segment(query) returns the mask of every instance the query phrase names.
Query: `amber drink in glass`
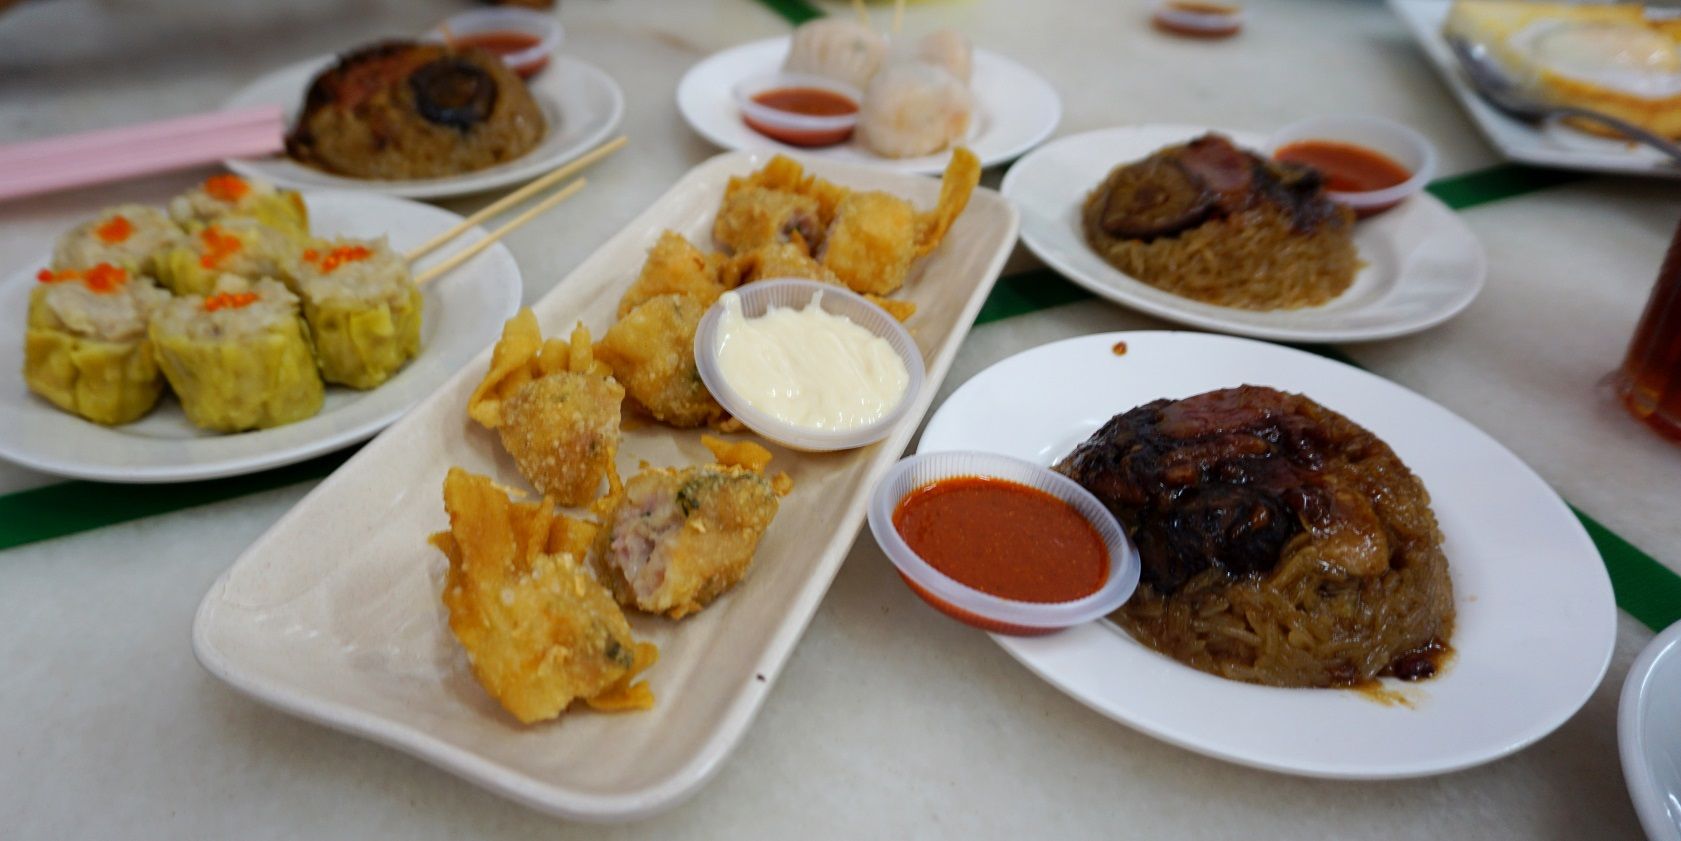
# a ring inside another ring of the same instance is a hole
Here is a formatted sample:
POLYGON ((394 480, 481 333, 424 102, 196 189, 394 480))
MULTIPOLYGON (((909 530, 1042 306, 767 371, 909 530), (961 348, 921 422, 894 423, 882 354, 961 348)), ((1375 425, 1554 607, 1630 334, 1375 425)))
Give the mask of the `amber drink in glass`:
POLYGON ((1678 227, 1622 366, 1614 376, 1616 392, 1627 409, 1636 417, 1667 438, 1681 443, 1681 227, 1678 227))

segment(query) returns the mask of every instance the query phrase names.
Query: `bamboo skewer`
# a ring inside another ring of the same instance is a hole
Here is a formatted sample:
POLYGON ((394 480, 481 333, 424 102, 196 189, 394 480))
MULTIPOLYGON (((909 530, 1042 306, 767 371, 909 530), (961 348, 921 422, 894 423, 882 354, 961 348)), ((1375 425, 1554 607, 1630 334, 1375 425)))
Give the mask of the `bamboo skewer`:
POLYGON ((586 179, 579 178, 525 211, 476 242, 428 269, 414 278, 416 285, 423 285, 452 270, 476 255, 511 232, 574 195, 586 185, 586 179))
POLYGON ((619 150, 628 142, 626 137, 621 135, 477 211, 450 228, 406 253, 404 258, 411 263, 430 253, 471 228, 546 189, 584 168, 619 150))
POLYGON ((853 7, 861 23, 867 27, 870 25, 870 19, 864 0, 853 0, 853 7))
POLYGON ((895 0, 894 11, 891 28, 891 34, 895 36, 899 35, 902 27, 905 4, 905 0, 895 0))

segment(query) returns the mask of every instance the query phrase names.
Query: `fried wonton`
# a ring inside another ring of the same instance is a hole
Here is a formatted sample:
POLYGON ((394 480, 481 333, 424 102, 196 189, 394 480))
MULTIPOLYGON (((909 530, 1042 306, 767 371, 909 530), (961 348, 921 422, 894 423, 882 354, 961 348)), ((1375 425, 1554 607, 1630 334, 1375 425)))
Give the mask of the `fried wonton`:
MULTIPOLYGON (((725 198, 726 206, 738 192, 756 188, 772 192, 787 193, 805 197, 815 202, 819 231, 829 223, 839 202, 850 192, 847 188, 806 173, 802 166, 787 156, 776 155, 762 168, 744 177, 732 177, 726 187, 725 198)), ((815 248, 816 242, 808 240, 807 244, 815 248)))
POLYGON ((547 374, 565 371, 605 376, 612 372, 594 359, 589 332, 579 323, 567 341, 556 338, 543 341, 535 314, 528 308, 523 308, 505 323, 501 337, 494 347, 489 370, 469 398, 467 410, 469 417, 487 428, 497 429, 502 421, 502 403, 522 386, 547 374))
POLYGON ((760 280, 782 278, 801 278, 839 285, 840 281, 831 271, 820 264, 802 247, 793 242, 764 246, 739 254, 724 265, 722 275, 730 288, 760 280))
POLYGON ((677 619, 700 610, 743 578, 750 568, 758 543, 777 512, 779 500, 771 482, 758 472, 740 467, 701 465, 682 469, 650 469, 628 479, 618 502, 606 517, 592 557, 599 577, 606 582, 621 603, 677 619))
POLYGON ((880 191, 852 192, 838 204, 816 255, 823 266, 834 272, 849 288, 862 294, 888 295, 900 288, 907 279, 912 261, 935 250, 968 202, 981 174, 977 157, 966 149, 957 148, 943 176, 938 203, 933 210, 919 214, 906 200, 880 191))
POLYGON ((597 527, 555 513, 552 502, 518 503, 490 479, 453 467, 444 482, 444 499, 451 530, 434 534, 430 541, 450 559, 442 599, 448 611, 451 630, 467 652, 475 679, 517 719, 528 724, 554 718, 579 698, 601 709, 647 709, 654 700, 647 684, 631 682, 658 657, 653 645, 635 641, 620 608, 582 563, 597 527))
POLYGON ((589 331, 579 322, 568 340, 542 340, 534 314, 524 308, 505 324, 502 338, 496 343, 488 373, 468 402, 469 417, 498 432, 504 447, 521 471, 537 490, 568 506, 583 506, 596 498, 604 476, 613 492, 620 485, 614 464, 620 437, 620 408, 625 389, 611 378, 609 367, 595 359, 589 331))
POLYGON ((805 249, 815 247, 827 222, 818 201, 811 196, 759 187, 748 187, 727 193, 716 215, 713 232, 714 239, 733 252, 739 253, 771 245, 794 243, 805 249))
POLYGON ((630 398, 656 419, 679 428, 697 427, 722 420, 726 414, 702 382, 695 361, 693 347, 695 332, 707 306, 693 299, 678 295, 662 295, 642 303, 611 327, 595 347, 597 357, 607 364, 630 398))
POLYGON ((616 316, 621 318, 644 301, 661 295, 678 294, 695 298, 704 304, 712 303, 734 284, 721 282, 720 271, 726 259, 723 255, 703 253, 680 234, 667 230, 651 249, 639 275, 621 299, 616 316))

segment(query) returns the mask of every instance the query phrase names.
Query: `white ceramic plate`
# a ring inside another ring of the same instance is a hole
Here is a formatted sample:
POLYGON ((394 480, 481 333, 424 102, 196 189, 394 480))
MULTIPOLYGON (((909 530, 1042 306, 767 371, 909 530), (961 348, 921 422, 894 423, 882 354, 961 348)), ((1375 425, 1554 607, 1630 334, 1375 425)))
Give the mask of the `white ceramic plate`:
POLYGON ((1657 151, 1639 144, 1587 134, 1558 121, 1547 121, 1539 127, 1508 117, 1482 100, 1474 91, 1441 32, 1453 0, 1389 0, 1388 6, 1401 19, 1442 79, 1491 144, 1510 160, 1558 168, 1681 178, 1681 168, 1657 151))
MULTIPOLYGON (((191 426, 174 398, 167 394, 156 409, 136 423, 106 428, 63 412, 27 390, 21 372, 27 303, 36 272, 47 265, 47 256, 8 277, 0 288, 0 351, 7 358, 0 370, 0 457, 45 472, 93 480, 136 483, 176 482, 244 474, 300 461, 368 438, 430 392, 499 335, 502 322, 519 306, 523 288, 519 268, 500 242, 425 288, 421 353, 389 381, 366 393, 329 385, 323 410, 312 418, 276 428, 236 434, 208 433, 191 426)), ((423 242, 462 219, 452 212, 402 199, 361 193, 305 192, 313 232, 320 236, 387 237, 399 253, 423 242)), ((422 269, 453 254, 486 232, 476 227, 418 263, 422 269)))
MULTIPOLYGON (((748 727, 859 531, 871 489, 907 445, 1012 247, 1018 217, 998 194, 979 189, 941 247, 915 268, 903 296, 920 308, 908 325, 926 361, 927 383, 908 415, 877 445, 842 453, 801 454, 777 447, 771 469, 788 471, 796 483, 761 542, 751 575, 704 611, 679 623, 642 615, 630 616, 638 637, 654 640, 662 655, 648 675, 658 703, 652 711, 615 715, 574 709, 557 722, 522 728, 480 689, 447 626, 439 599, 445 563, 425 536, 447 527, 440 487, 449 466, 458 465, 516 487, 526 487, 493 434, 467 421, 465 399, 488 365, 488 348, 409 415, 359 452, 250 547, 212 587, 196 615, 193 647, 207 669, 243 692, 286 711, 396 747, 516 800, 555 814, 591 820, 626 820, 670 807, 694 792, 714 773, 748 727)), ((599 337, 663 228, 705 245, 727 180, 764 164, 768 154, 722 154, 688 173, 657 203, 611 238, 534 307, 546 334, 565 334, 579 318, 599 337)), ((660 466, 709 461, 699 433, 646 425, 626 430, 618 467, 628 477, 643 459, 660 466)), ((812 171, 849 186, 892 191, 926 208, 939 192, 934 179, 812 160, 812 171)))
MULTIPOLYGON (((1022 212, 1022 241, 1060 274, 1101 297, 1171 321, 1216 331, 1284 341, 1341 342, 1388 338, 1424 330, 1464 310, 1480 291, 1486 275, 1486 259, 1480 244, 1453 212, 1429 194, 1414 195, 1395 208, 1356 224, 1353 241, 1365 263, 1348 290, 1328 304, 1298 310, 1261 312, 1213 305, 1178 296, 1132 278, 1105 262, 1085 241, 1079 214, 1086 196, 1119 164, 1146 157, 1164 146, 1184 142, 1212 130, 1204 126, 1151 125, 1104 129, 1060 138, 1028 154, 1008 171, 1000 189, 1022 212)), ((1264 147, 1267 138, 1251 132, 1220 132, 1250 150, 1264 147)))
POLYGON ((1511 754, 1545 736, 1577 711, 1602 679, 1615 643, 1616 609, 1607 574, 1590 538, 1556 494, 1512 453, 1464 420, 1401 386, 1343 364, 1269 343, 1196 333, 1124 332, 1076 338, 1032 349, 997 363, 963 385, 940 407, 923 434, 918 451, 969 449, 1001 453, 1043 464, 1053 464, 1113 415, 1155 399, 1184 397, 1218 388, 1254 383, 1305 394, 1381 436, 1426 485, 1443 532, 1455 589, 1454 655, 1442 675, 1413 685, 1385 679, 1385 688, 1406 697, 1413 706, 1385 705, 1356 691, 1270 688, 1210 676, 1147 649, 1106 619, 1045 637, 995 637, 1008 652, 1041 677, 1091 708, 1153 736, 1196 752, 1267 770, 1329 778, 1374 779, 1422 776, 1465 768, 1511 754), (1111 352, 1118 340, 1128 345, 1122 357, 1111 352))
POLYGON ((1625 681, 1620 698, 1618 724, 1621 761, 1630 794, 1643 827, 1650 841, 1681 841, 1681 623, 1676 623, 1655 637, 1635 660, 1625 681))
MULTIPOLYGON (((792 147, 758 133, 744 124, 731 92, 737 83, 750 77, 779 71, 787 52, 790 38, 785 36, 748 43, 719 52, 694 65, 681 79, 677 91, 677 106, 692 128, 717 146, 737 150, 770 150, 840 161, 866 163, 903 172, 938 174, 944 170, 950 158, 950 151, 922 157, 897 159, 880 156, 866 148, 856 137, 844 144, 816 149, 792 147)), ((1060 97, 1048 81, 1024 66, 994 52, 976 48, 971 86, 977 106, 968 137, 962 142, 980 158, 984 168, 1010 161, 1037 145, 1054 131, 1061 118, 1060 97)))
MULTIPOLYGON (((567 55, 556 55, 545 70, 528 82, 529 89, 548 122, 548 131, 538 145, 520 158, 481 170, 444 178, 381 181, 340 176, 300 164, 282 154, 263 158, 226 160, 225 165, 238 173, 295 188, 330 188, 365 191, 412 198, 433 199, 478 193, 530 180, 590 150, 608 137, 620 124, 624 110, 624 93, 612 78, 595 66, 567 55)), ((226 102, 226 108, 275 104, 284 107, 288 126, 294 123, 311 80, 336 59, 326 55, 265 74, 226 102)))

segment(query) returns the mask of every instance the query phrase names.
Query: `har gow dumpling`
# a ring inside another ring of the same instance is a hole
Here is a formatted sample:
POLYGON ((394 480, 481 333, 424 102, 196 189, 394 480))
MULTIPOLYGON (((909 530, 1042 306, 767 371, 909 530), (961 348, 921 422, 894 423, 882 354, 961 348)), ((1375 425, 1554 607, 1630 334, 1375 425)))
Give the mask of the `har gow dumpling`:
POLYGON ((973 48, 969 39, 958 31, 951 29, 942 29, 929 34, 916 41, 913 57, 917 60, 942 67, 967 85, 972 80, 973 48))
POLYGON ((967 85, 945 68, 920 61, 892 63, 875 75, 866 89, 857 124, 857 134, 866 146, 878 154, 895 158, 914 157, 938 152, 963 139, 968 131, 974 108, 973 97, 967 85))
POLYGON ((785 72, 813 74, 836 80, 862 90, 881 67, 886 58, 887 46, 882 36, 859 22, 836 18, 821 18, 802 25, 795 30, 783 68, 785 72))

